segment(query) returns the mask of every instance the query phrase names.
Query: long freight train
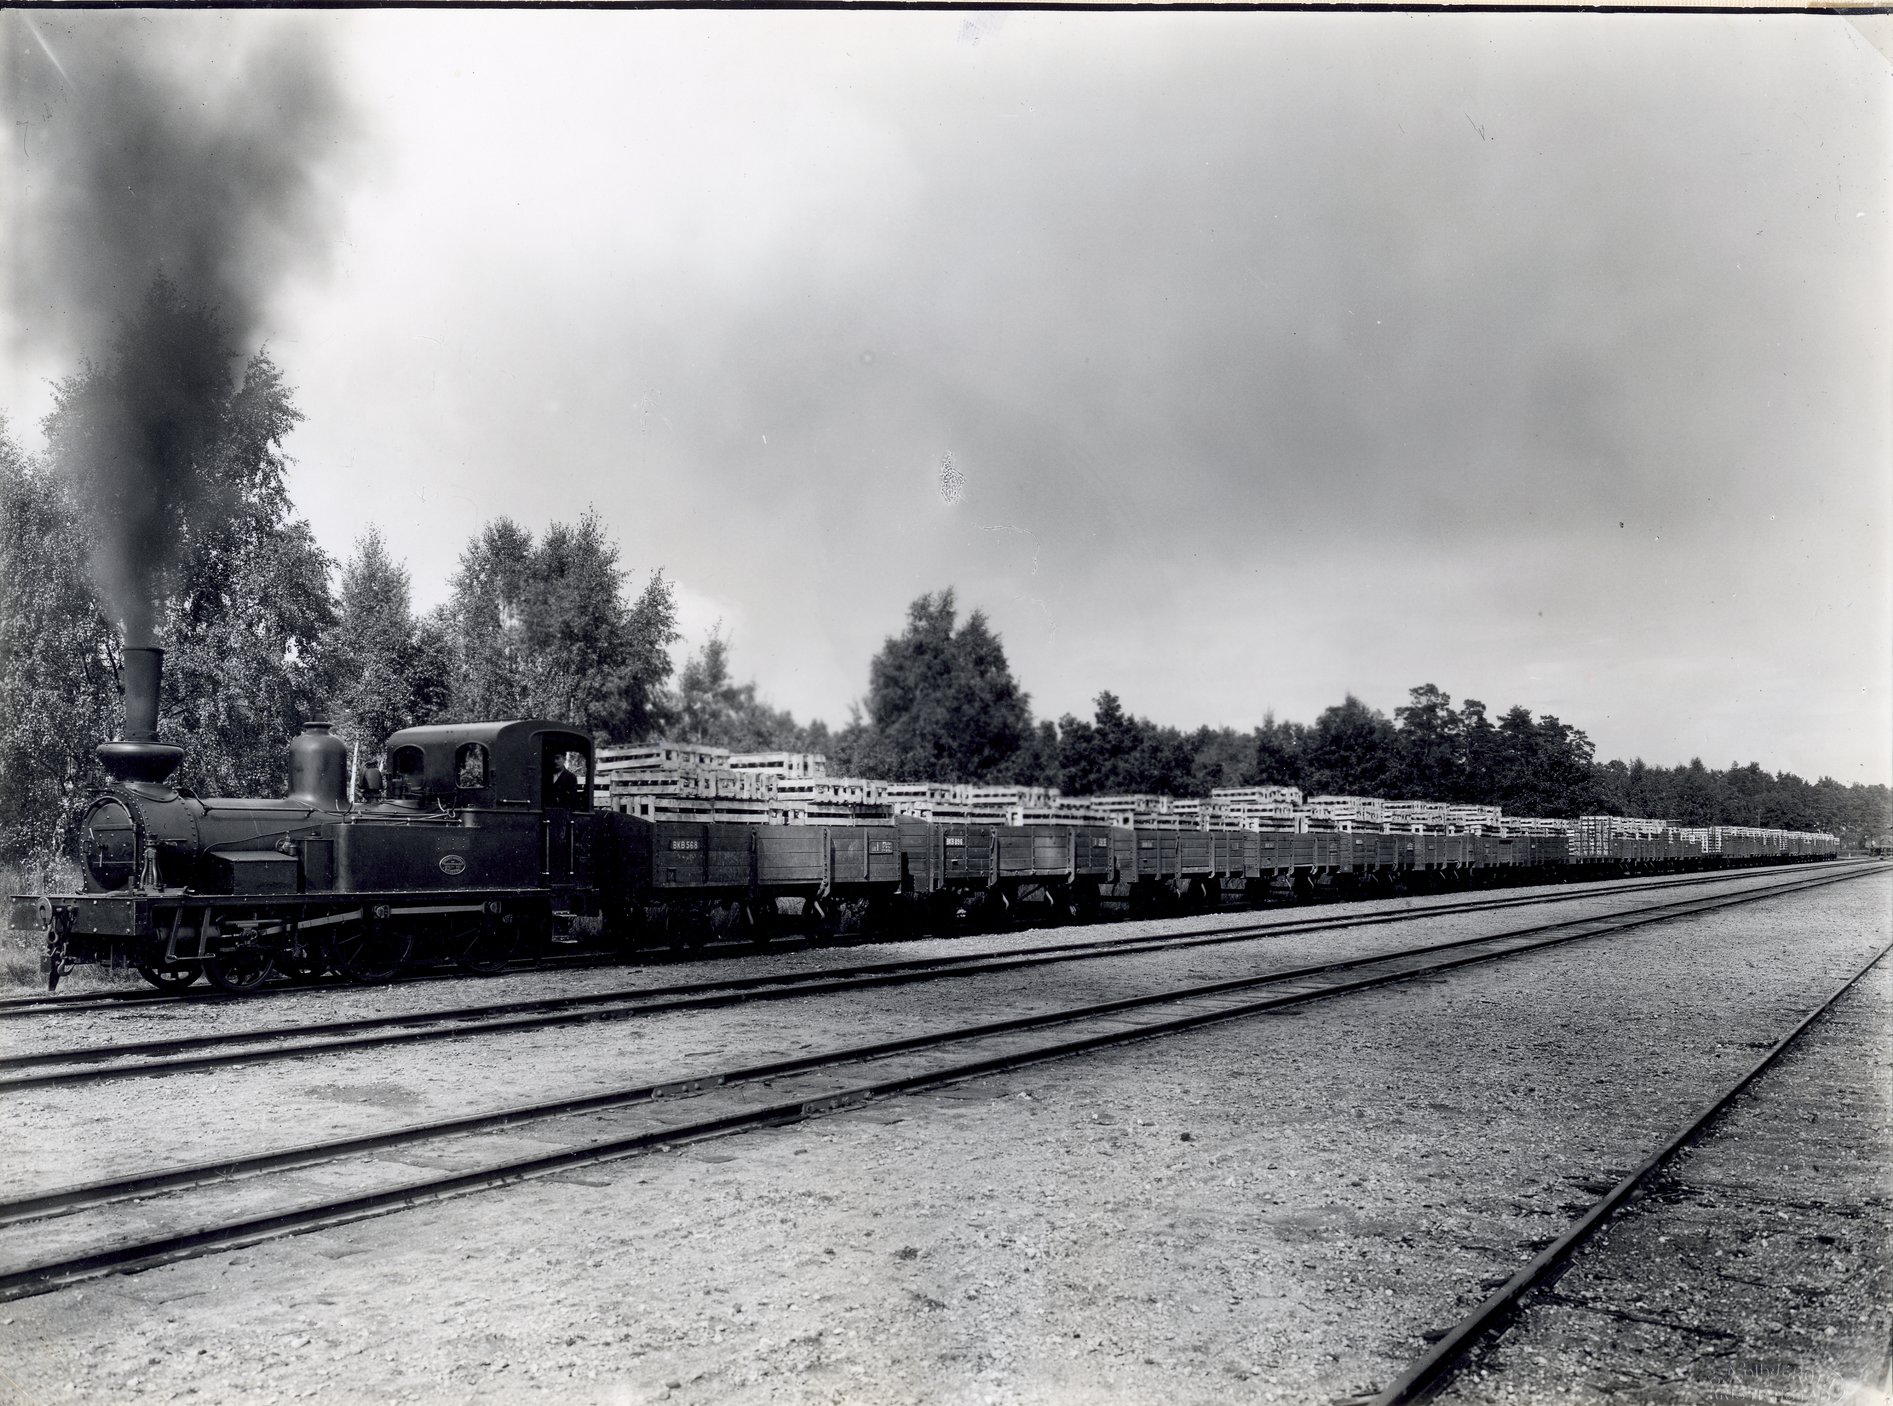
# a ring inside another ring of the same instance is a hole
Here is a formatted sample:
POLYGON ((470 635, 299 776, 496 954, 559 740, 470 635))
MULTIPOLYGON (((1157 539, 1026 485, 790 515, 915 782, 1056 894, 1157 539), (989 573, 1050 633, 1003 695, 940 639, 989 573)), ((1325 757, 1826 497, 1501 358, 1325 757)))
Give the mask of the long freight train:
POLYGON ((1160 911, 1348 883, 1367 891, 1832 858, 1834 837, 1762 831, 1713 855, 1675 838, 1614 839, 1601 854, 1575 857, 1567 836, 1171 829, 1133 825, 945 823, 915 819, 839 826, 649 820, 594 807, 594 744, 574 727, 543 720, 415 727, 388 738, 380 782, 359 804, 348 800, 348 751, 324 723, 310 723, 290 745, 290 793, 282 799, 204 799, 169 783, 183 750, 156 740, 160 649, 125 650, 126 735, 98 748, 111 782, 82 813, 77 846, 86 891, 21 900, 46 938, 50 985, 75 964, 133 966, 160 989, 182 989, 202 975, 228 991, 250 990, 272 977, 334 971, 359 983, 386 980, 421 951, 486 971, 551 941, 591 941, 630 952, 675 928, 689 941, 711 928, 766 937, 787 911, 806 927, 943 927, 970 913, 992 921, 1017 908, 1046 920, 1087 920, 1109 904, 1160 911))

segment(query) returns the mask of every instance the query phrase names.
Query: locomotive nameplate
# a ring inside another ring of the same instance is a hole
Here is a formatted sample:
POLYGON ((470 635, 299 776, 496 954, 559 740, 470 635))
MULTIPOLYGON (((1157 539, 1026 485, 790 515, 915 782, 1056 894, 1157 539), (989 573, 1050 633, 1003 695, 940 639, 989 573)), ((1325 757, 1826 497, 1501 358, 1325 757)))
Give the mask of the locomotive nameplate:
POLYGON ((436 837, 436 849, 443 852, 462 851, 469 851, 471 847, 471 836, 464 834, 457 835, 436 837))
POLYGON ((440 856, 438 863, 442 872, 450 876, 459 876, 467 869, 467 861, 461 854, 449 852, 440 856))

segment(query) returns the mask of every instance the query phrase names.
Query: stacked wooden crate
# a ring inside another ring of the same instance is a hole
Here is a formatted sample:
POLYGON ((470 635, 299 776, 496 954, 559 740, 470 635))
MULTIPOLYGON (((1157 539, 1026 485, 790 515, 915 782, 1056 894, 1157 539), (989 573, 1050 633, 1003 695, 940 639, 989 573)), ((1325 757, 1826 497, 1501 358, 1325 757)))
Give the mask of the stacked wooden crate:
POLYGON ((942 823, 1006 824, 1072 822, 1059 812, 1060 794, 1055 789, 1017 785, 989 785, 930 783, 887 783, 886 792, 897 814, 942 823), (1033 816, 1031 821, 1012 819, 1016 814, 1033 816))
POLYGON ((726 749, 694 744, 659 742, 643 746, 601 748, 596 755, 595 803, 600 807, 652 820, 741 821, 756 823, 811 824, 862 823, 888 819, 893 814, 877 791, 882 783, 826 776, 826 758, 820 754, 783 752, 733 754, 726 749))
POLYGON ((775 796, 780 802, 885 803, 888 799, 885 783, 861 778, 825 777, 783 778, 775 780, 775 796))
POLYGON ((1060 799, 1060 792, 1054 788, 1019 785, 986 785, 958 784, 951 787, 951 798, 979 805, 995 806, 1004 809, 1015 807, 1049 807, 1060 799))
POLYGON ((649 821, 725 822, 763 824, 776 820, 773 803, 765 800, 721 799, 711 797, 635 794, 612 797, 606 808, 649 821))
POLYGON ((1774 836, 1785 833, 1743 826, 1725 826, 1708 826, 1709 853, 1730 854, 1744 858, 1753 857, 1762 851, 1774 836))
POLYGON ((784 824, 836 824, 885 822, 895 813, 889 801, 886 783, 870 779, 821 775, 775 778, 775 819, 784 824))
POLYGON ((1008 812, 1005 808, 949 798, 933 800, 914 800, 892 803, 895 814, 939 824, 967 824, 1000 825, 1007 823, 1008 812))
POLYGON ((1502 815, 1500 833, 1506 835, 1540 837, 1564 836, 1568 833, 1570 822, 1556 819, 1502 815))
POLYGON ((1022 805, 1011 807, 1007 812, 1005 823, 1011 825, 1057 824, 1062 825, 1108 825, 1113 823, 1109 814, 1091 807, 1086 797, 1058 797, 1047 805, 1022 805))
POLYGON ((1446 811, 1446 823, 1450 832, 1480 835, 1500 835, 1503 818, 1501 808, 1497 806, 1471 805, 1449 805, 1446 811))
POLYGON ((879 784, 881 794, 896 815, 939 823, 1004 823, 1005 807, 1003 803, 972 799, 970 794, 976 787, 939 782, 888 782, 879 784))
POLYGON ((1354 796, 1317 796, 1307 799, 1306 808, 1309 829, 1341 831, 1381 829, 1388 819, 1386 809, 1391 804, 1378 798, 1354 796))
POLYGON ((1616 816, 1579 816, 1570 826, 1570 856, 1574 860, 1611 858, 1610 842, 1614 837, 1616 816))
POLYGON ((1211 799, 1230 805, 1240 805, 1249 803, 1281 804, 1300 809, 1304 802, 1303 791, 1298 787, 1282 785, 1258 785, 1254 786, 1225 787, 1213 788, 1210 794, 1211 799))
POLYGON ((1606 815, 1583 815, 1570 824, 1571 854, 1572 859, 1604 859, 1620 857, 1613 843, 1621 841, 1659 841, 1675 828, 1668 820, 1606 815))
POLYGON ((732 818, 745 818, 760 804, 759 814, 765 816, 773 779, 732 772, 724 766, 731 754, 723 748, 661 742, 643 746, 600 748, 596 754, 593 792, 595 806, 649 818, 708 814, 705 804, 737 803, 729 813, 732 818))
POLYGON ((1094 805, 1090 797, 1059 796, 1051 804, 1050 809, 1062 822, 1074 824, 1110 824, 1109 813, 1094 805))
POLYGON ((779 797, 771 806, 769 818, 773 823, 789 825, 850 825, 885 824, 894 818, 893 808, 885 802, 849 802, 817 799, 785 800, 779 797))
POLYGON ((1208 816, 1212 818, 1214 828, 1236 828, 1273 831, 1300 832, 1306 828, 1306 814, 1301 790, 1294 786, 1262 786, 1214 788, 1210 794, 1208 816))
POLYGON ((661 741, 637 746, 608 746, 597 749, 595 760, 597 771, 602 774, 629 771, 683 772, 698 769, 724 767, 732 756, 728 749, 695 744, 686 744, 661 741))
POLYGON ((1169 797, 1148 793, 1134 793, 1079 798, 1093 811, 1105 815, 1111 825, 1153 829, 1185 829, 1182 821, 1171 809, 1173 803, 1169 797))
POLYGON ((788 752, 732 753, 724 764, 729 770, 768 776, 778 779, 791 778, 818 778, 827 776, 827 760, 825 754, 788 752))
POLYGON ((954 787, 947 783, 923 782, 903 782, 889 781, 881 783, 883 792, 889 801, 896 804, 915 801, 948 800, 953 798, 954 787))
POLYGON ((1440 802, 1403 800, 1382 802, 1385 825, 1390 829, 1406 833, 1445 833, 1448 828, 1448 805, 1440 802))

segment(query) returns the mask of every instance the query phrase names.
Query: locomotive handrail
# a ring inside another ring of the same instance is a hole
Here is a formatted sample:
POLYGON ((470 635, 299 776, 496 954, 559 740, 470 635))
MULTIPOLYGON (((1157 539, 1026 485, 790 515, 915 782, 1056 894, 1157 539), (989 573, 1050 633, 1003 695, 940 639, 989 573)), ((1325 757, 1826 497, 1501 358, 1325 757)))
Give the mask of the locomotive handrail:
POLYGON ((240 846, 245 850, 256 842, 273 838, 278 839, 290 839, 306 826, 270 831, 260 831, 254 834, 215 842, 204 846, 201 852, 206 855, 228 850, 233 846, 240 846))

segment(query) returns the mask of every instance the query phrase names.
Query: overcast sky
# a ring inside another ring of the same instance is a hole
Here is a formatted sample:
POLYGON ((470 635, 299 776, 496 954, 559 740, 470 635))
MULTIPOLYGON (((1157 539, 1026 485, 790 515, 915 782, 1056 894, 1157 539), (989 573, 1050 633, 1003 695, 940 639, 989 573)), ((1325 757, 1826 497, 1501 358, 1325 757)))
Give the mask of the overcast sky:
MULTIPOLYGON (((389 12, 292 17, 332 46, 358 122, 327 257, 283 284, 265 330, 308 418, 292 438, 295 501, 336 556, 372 521, 411 565, 422 604, 438 602, 468 534, 499 513, 535 528, 597 508, 638 576, 660 564, 677 583, 691 642, 723 620, 737 667, 779 705, 839 722, 914 594, 948 585, 992 619, 1039 716, 1081 712, 1107 687, 1136 712, 1182 726, 1308 718, 1349 691, 1390 712, 1414 683, 1557 715, 1588 730, 1604 757, 1747 762, 1850 780, 1888 780, 1893 658, 1889 63, 1847 21, 1822 17, 389 12)), ((25 431, 73 349, 15 336, 0 392, 25 431)))

